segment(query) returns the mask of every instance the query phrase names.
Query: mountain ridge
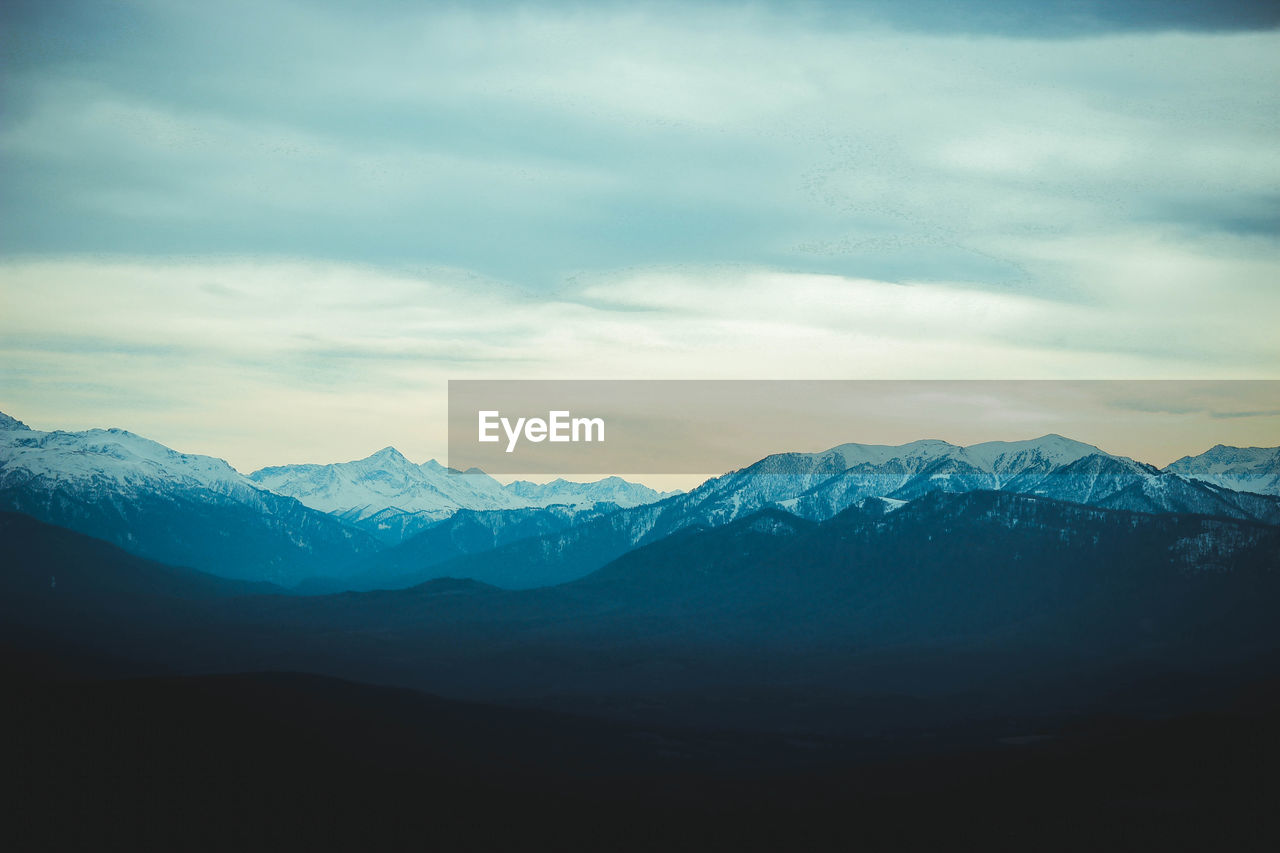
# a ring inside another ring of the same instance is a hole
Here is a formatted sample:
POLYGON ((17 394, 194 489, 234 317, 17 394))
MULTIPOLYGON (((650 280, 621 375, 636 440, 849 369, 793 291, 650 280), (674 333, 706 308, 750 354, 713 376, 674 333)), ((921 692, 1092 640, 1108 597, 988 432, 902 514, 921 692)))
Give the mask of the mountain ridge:
POLYGON ((580 577, 629 550, 687 527, 717 527, 772 505, 810 521, 824 521, 854 506, 870 505, 885 513, 930 493, 1003 490, 1116 509, 1205 515, 1280 523, 1280 496, 1238 491, 1218 481, 1280 484, 1280 449, 1215 447, 1196 457, 1185 457, 1164 470, 1053 433, 1034 439, 959 445, 930 438, 896 446, 847 443, 817 453, 777 453, 705 482, 689 492, 665 495, 614 476, 592 483, 516 481, 505 486, 482 472, 456 473, 431 460, 418 466, 390 445, 362 460, 325 465, 277 466, 242 475, 220 458, 181 453, 122 429, 37 432, 6 415, 0 421, 0 506, 109 540, 140 555, 233 576, 291 584, 313 576, 366 588, 377 578, 417 582, 448 573, 515 588, 565 582, 580 577), (325 505, 354 504, 345 510, 324 512, 307 505, 303 497, 325 505), (391 502, 403 494, 422 499, 420 504, 391 502), (431 530, 463 510, 455 525, 431 530), (460 505, 469 500, 485 505, 474 511, 460 505), (492 503, 523 503, 496 510, 492 503), (304 495, 277 494, 270 486, 304 495))
POLYGON ((444 466, 433 459, 417 466, 391 446, 362 459, 339 463, 272 466, 249 473, 248 477, 260 486, 295 498, 313 508, 332 513, 351 514, 353 510, 364 509, 368 515, 390 509, 408 513, 450 513, 462 510, 504 510, 557 505, 580 505, 608 502, 630 507, 660 499, 669 495, 615 476, 584 484, 560 479, 542 485, 520 480, 504 485, 478 469, 462 472, 444 466))
POLYGON ((381 548, 374 538, 294 499, 262 489, 219 458, 179 452, 122 429, 97 429, 75 432, 0 429, 0 509, 15 511, 113 543, 139 556, 244 580, 263 580, 288 585, 309 576, 339 574, 361 556, 381 548))
POLYGON ((1006 491, 1122 510, 1208 515, 1280 524, 1280 497, 1237 493, 1051 434, 1024 442, 982 443, 976 465, 961 446, 937 440, 925 440, 898 446, 845 444, 820 452, 772 454, 748 466, 711 479, 691 491, 647 505, 623 509, 573 527, 437 564, 431 571, 477 579, 513 588, 566 582, 582 576, 638 546, 659 540, 687 526, 719 526, 768 506, 777 506, 809 520, 822 521, 866 500, 910 501, 936 491, 963 492, 994 489, 996 468, 1002 471, 1006 491))

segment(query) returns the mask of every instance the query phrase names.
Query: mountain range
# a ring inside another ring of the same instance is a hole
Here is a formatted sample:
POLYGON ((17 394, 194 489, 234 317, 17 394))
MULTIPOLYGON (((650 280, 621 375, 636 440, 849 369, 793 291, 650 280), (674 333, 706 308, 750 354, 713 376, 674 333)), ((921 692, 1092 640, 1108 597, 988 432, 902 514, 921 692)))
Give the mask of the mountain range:
POLYGON ((904 849, 904 827, 925 825, 908 849, 954 846, 957 826, 988 825, 993 847, 1042 848, 1046 825, 1067 850, 1155 825, 1168 849, 1271 849, 1262 829, 1273 812, 1280 559, 1280 528, 1255 522, 1108 510, 1005 492, 934 493, 900 506, 872 499, 819 523, 770 507, 717 528, 688 528, 562 586, 514 591, 448 578, 401 590, 302 597, 144 560, 100 540, 1 511, 0 650, 13 732, 3 756, 18 779, 18 818, 73 847, 91 846, 107 832, 164 849, 193 830, 231 846, 274 834, 283 816, 289 836, 348 846, 419 846, 424 838, 452 850, 522 846, 531 826, 583 850, 632 838, 636 849, 653 849, 654 833, 628 833, 660 816, 662 848, 683 849, 696 819, 696 849, 733 842, 735 849, 852 848, 904 849))
POLYGON ((684 529, 721 526, 771 507, 809 521, 822 522, 856 506, 887 512, 934 493, 1010 492, 1111 509, 1280 523, 1280 448, 1214 448, 1198 456, 1184 457, 1163 470, 1056 434, 1030 440, 961 446, 938 440, 921 440, 898 446, 845 444, 818 453, 780 453, 710 480, 687 493, 665 494, 614 476, 594 483, 500 483, 477 469, 459 473, 433 461, 416 465, 391 447, 354 462, 268 467, 244 476, 220 459, 177 452, 122 429, 38 432, 6 415, 0 417, 0 509, 16 511, 114 543, 138 555, 235 579, 270 582, 312 591, 405 587, 437 577, 473 578, 511 589, 544 586, 580 578, 641 545, 656 542, 684 529))
MULTIPOLYGON (((280 466, 264 468, 247 475, 258 487, 297 499, 306 506, 333 514, 346 523, 373 535, 386 545, 396 545, 461 511, 494 511, 557 507, 567 507, 569 516, 601 506, 630 507, 658 500, 669 495, 613 476, 589 484, 558 479, 542 485, 518 480, 505 486, 476 468, 462 473, 431 460, 417 466, 391 446, 364 459, 343 463, 280 466)), ((547 517, 562 517, 567 514, 562 510, 547 517)))
POLYGON ((139 555, 167 563, 205 570, 225 577, 290 584, 309 576, 340 574, 348 566, 381 548, 376 539, 328 514, 309 508, 292 498, 261 489, 221 459, 181 453, 121 429, 95 429, 82 432, 39 432, 9 418, 0 423, 0 508, 16 511, 111 542, 139 555))
POLYGON ((335 585, 362 573, 371 556, 465 510, 513 512, 513 523, 544 516, 552 523, 663 497, 661 493, 615 477, 593 483, 501 484, 480 472, 457 473, 432 461, 416 466, 391 447, 358 462, 262 469, 246 477, 219 458, 181 453, 122 429, 42 432, 0 412, 0 509, 16 511, 117 544, 140 556, 233 578, 293 585, 317 577, 335 585))
MULTIPOLYGON (((497 485, 480 473, 452 473, 414 464, 390 449, 361 462, 242 476, 220 459, 182 454, 122 430, 42 433, 3 417, 0 426, 0 668, 7 676, 13 732, 4 760, 22 780, 41 826, 66 826, 71 846, 93 846, 129 802, 149 828, 159 802, 179 823, 161 839, 164 848, 193 831, 191 803, 211 804, 201 820, 214 827, 251 805, 275 821, 286 802, 291 821, 331 843, 327 813, 372 801, 388 805, 381 825, 422 813, 422 824, 387 847, 438 843, 441 818, 450 814, 464 850, 494 814, 600 819, 582 834, 592 848, 677 806, 704 816, 708 830, 693 847, 721 845, 726 825, 740 827, 741 849, 866 846, 865 821, 850 821, 850 804, 885 814, 884 848, 901 848, 901 827, 929 813, 947 846, 955 826, 1026 813, 1026 845, 1083 814, 1119 815, 1102 837, 1131 838, 1134 820, 1158 822, 1176 847, 1188 837, 1174 818, 1189 812, 1211 829, 1201 846, 1222 842, 1221 824, 1243 826, 1241 850, 1256 847, 1258 817, 1272 813, 1272 744, 1280 698, 1280 550, 1274 449, 1216 447, 1161 470, 1060 436, 962 447, 939 441, 776 454, 678 495, 624 507, 630 483, 497 485), (810 844, 809 813, 842 828, 838 845, 810 844), (760 835, 745 818, 770 807, 786 837, 760 835), (67 803, 93 803, 101 822, 62 821, 67 803), (630 805, 600 818, 600 791, 630 805), (264 487, 268 482, 331 508, 328 512, 264 487), (1055 821, 1036 810, 1069 795, 1055 821), (1135 750, 1133 732, 1162 733, 1135 750), (997 765, 1006 781, 983 785, 997 765)), ((367 845, 372 823, 361 807, 347 846, 367 845)), ((689 846, 682 825, 663 846, 689 846)))
POLYGON ((1185 456, 1169 465, 1165 470, 1187 477, 1237 491, 1275 495, 1280 495, 1280 447, 1269 448, 1259 447, 1232 447, 1219 444, 1202 454, 1195 456, 1185 456))
MULTIPOLYGON (((869 501, 887 510, 935 492, 964 493, 981 490, 1006 491, 1107 508, 1152 513, 1180 513, 1280 523, 1280 495, 1237 492, 1209 480, 1213 463, 1204 465, 1205 479, 1152 466, 1056 435, 1038 439, 1016 442, 991 442, 965 447, 931 439, 898 446, 847 444, 820 453, 781 453, 708 481, 689 492, 646 505, 625 509, 555 532, 425 566, 412 579, 425 580, 434 577, 467 577, 510 588, 561 583, 587 574, 636 547, 660 540, 690 526, 716 527, 773 506, 810 521, 822 521, 869 501)), ((1180 466, 1187 471, 1198 471, 1194 458, 1180 466)))
POLYGON ((364 517, 390 509, 445 517, 461 509, 488 510, 566 505, 577 506, 608 502, 627 507, 650 502, 667 495, 615 476, 591 483, 578 483, 559 479, 542 485, 520 480, 505 486, 478 469, 461 472, 443 466, 434 460, 416 466, 391 446, 361 460, 323 465, 293 465, 262 468, 247 475, 251 481, 270 491, 295 498, 306 505, 329 513, 344 513, 351 517, 364 517))

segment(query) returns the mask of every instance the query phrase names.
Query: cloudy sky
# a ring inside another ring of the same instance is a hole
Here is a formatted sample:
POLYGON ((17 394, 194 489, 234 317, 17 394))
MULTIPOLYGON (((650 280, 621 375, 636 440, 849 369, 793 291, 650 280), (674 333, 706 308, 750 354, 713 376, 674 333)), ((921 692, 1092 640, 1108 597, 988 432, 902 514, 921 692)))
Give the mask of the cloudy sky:
POLYGON ((1280 378, 1280 14, 1275 3, 1025 2, 580 4, 576 3, 120 2, 6 2, 0 96, 0 408, 40 428, 126 427, 184 450, 219 454, 244 470, 271 463, 352 459, 393 443, 414 459, 443 455, 448 378, 1280 378))

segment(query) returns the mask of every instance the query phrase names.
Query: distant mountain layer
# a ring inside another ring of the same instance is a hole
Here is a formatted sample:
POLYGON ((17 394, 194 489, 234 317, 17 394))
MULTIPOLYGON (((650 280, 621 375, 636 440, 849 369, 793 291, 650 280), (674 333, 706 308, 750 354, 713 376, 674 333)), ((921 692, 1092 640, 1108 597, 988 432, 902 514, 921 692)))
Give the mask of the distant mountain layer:
POLYGON ((253 482, 278 494, 294 497, 308 506, 328 512, 341 513, 350 520, 357 521, 389 509, 412 514, 429 513, 444 515, 461 509, 490 510, 541 507, 558 504, 577 505, 606 502, 628 507, 658 500, 666 495, 614 476, 594 483, 575 483, 560 479, 546 485, 520 481, 505 486, 477 469, 462 472, 447 468, 432 460, 417 466, 390 446, 362 460, 322 465, 297 465, 263 468, 248 475, 253 482))
MULTIPOLYGON (((507 530, 494 541, 509 542, 513 531, 541 532, 566 526, 582 514, 592 515, 662 497, 657 491, 613 477, 596 483, 501 484, 479 472, 457 473, 432 462, 415 466, 391 447, 357 463, 265 469, 246 478, 220 458, 181 453, 122 429, 38 432, 8 415, 0 416, 0 510, 16 511, 111 542, 141 556, 225 576, 292 586, 316 578, 318 588, 368 585, 342 580, 363 573, 370 557, 386 546, 397 544, 450 517, 462 507, 542 514, 548 524, 497 516, 486 525, 507 530), (336 510, 358 500, 365 503, 336 510)), ((471 552, 470 544, 440 551, 437 561, 471 552)), ((431 541, 446 542, 443 532, 431 541)))
POLYGON ((340 575, 362 557, 379 550, 380 544, 371 536, 294 500, 262 489, 218 458, 179 453, 152 441, 119 429, 74 432, 41 432, 14 426, 11 418, 0 431, 0 509, 19 512, 111 542, 135 554, 228 577, 290 585, 311 576, 340 575))
POLYGON ((494 509, 515 507, 517 503, 496 480, 478 471, 464 473, 445 468, 433 460, 421 465, 412 463, 394 448, 388 447, 364 459, 345 463, 296 465, 263 468, 250 474, 248 478, 263 488, 293 497, 307 505, 326 512, 361 510, 371 513, 388 508, 410 512, 456 510, 464 507, 494 509))
POLYGON ((817 522, 872 500, 892 506, 930 494, 999 490, 1115 509, 1155 513, 1186 513, 1280 524, 1280 497, 1234 491, 1101 451, 1096 447, 1052 435, 1023 442, 991 442, 965 448, 940 441, 919 441, 897 447, 848 444, 823 452, 774 454, 740 470, 709 480, 690 492, 648 505, 630 508, 565 529, 436 564, 423 573, 443 577, 469 577, 511 589, 560 583, 581 577, 640 545, 655 542, 685 528, 721 526, 765 508, 776 507, 817 522))
POLYGON ((1200 455, 1183 457, 1168 466, 1165 470, 1189 478, 1211 483, 1221 487, 1238 491, 1272 495, 1280 495, 1280 447, 1267 448, 1259 447, 1242 448, 1218 445, 1200 455))
POLYGON ((891 509, 931 494, 989 490, 1033 495, 1106 508, 1280 523, 1280 449, 1216 447, 1203 455, 1180 460, 1164 470, 1056 435, 1018 442, 989 442, 965 447, 927 439, 899 446, 846 444, 818 453, 781 453, 708 481, 687 494, 665 495, 615 477, 593 483, 501 484, 479 471, 455 472, 433 462, 415 465, 391 447, 358 462, 267 468, 245 478, 220 459, 179 453, 123 430, 43 433, 6 416, 0 423, 0 509, 15 510, 113 542, 138 555, 232 577, 294 585, 311 578, 310 589, 366 589, 409 584, 436 577, 469 577, 511 589, 556 584, 582 577, 632 549, 689 528, 721 526, 765 508, 778 508, 810 521, 824 521, 852 507, 891 509))
MULTIPOLYGON (((70 620, 85 612, 146 607, 160 601, 190 601, 238 596, 279 594, 284 590, 269 583, 237 581, 182 567, 163 564, 136 556, 104 541, 39 521, 22 513, 0 512, 0 537, 5 543, 8 562, 5 582, 9 593, 20 599, 35 595, 60 596, 77 604, 65 614, 70 620)), ((20 612, 9 615, 18 620, 25 618, 20 612)))
MULTIPOLYGON (((572 506, 558 504, 550 506, 488 511, 460 510, 444 519, 426 524, 420 532, 365 560, 358 569, 341 578, 318 579, 299 588, 307 592, 405 588, 439 576, 435 567, 453 560, 490 551, 498 547, 566 529, 613 513, 620 508, 614 503, 599 502, 572 506)), ((520 576, 521 566, 512 566, 514 574, 520 576)))

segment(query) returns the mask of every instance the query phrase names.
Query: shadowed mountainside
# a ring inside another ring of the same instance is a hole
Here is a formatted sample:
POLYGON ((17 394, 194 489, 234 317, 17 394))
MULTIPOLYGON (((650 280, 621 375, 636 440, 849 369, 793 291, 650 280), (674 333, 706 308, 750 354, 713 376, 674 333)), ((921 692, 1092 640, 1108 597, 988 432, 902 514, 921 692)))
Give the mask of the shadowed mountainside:
MULTIPOLYGON (((934 494, 887 514, 857 507, 818 525, 772 509, 719 528, 686 530, 623 557, 586 579, 556 587, 510 592, 470 581, 440 580, 407 590, 308 597, 264 596, 171 598, 79 589, 69 579, 50 590, 43 545, 25 550, 18 571, 6 574, 5 623, 30 642, 77 646, 136 664, 140 671, 296 670, 419 687, 455 696, 585 708, 627 717, 660 697, 674 719, 736 718, 742 726, 773 725, 769 715, 784 705, 796 725, 838 728, 850 697, 891 696, 945 701, 922 715, 989 709, 998 702, 1055 710, 1087 707, 1137 673, 1193 673, 1256 666, 1265 671, 1280 644, 1274 614, 1280 595, 1280 529, 1256 523, 1111 511, 1004 493, 934 494)), ((875 725, 899 722, 911 700, 893 700, 875 725)))

